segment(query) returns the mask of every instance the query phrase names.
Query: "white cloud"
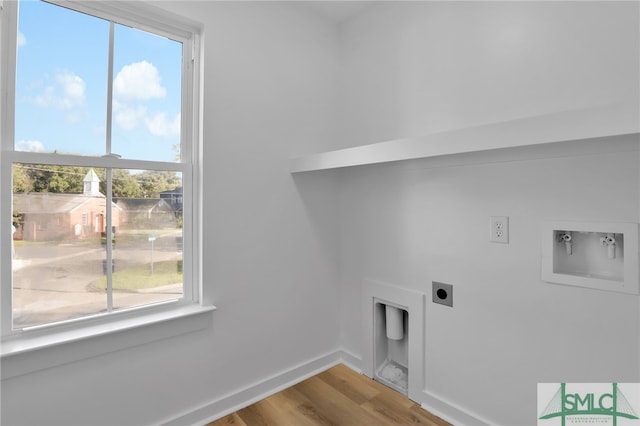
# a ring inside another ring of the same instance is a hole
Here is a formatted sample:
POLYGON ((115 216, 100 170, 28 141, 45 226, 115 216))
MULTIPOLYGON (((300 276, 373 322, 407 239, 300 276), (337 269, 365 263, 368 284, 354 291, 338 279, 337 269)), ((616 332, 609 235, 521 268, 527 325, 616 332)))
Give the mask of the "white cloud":
POLYGON ((157 68, 152 64, 146 61, 142 61, 123 66, 116 76, 113 84, 115 96, 119 99, 124 100, 143 100, 163 98, 166 96, 166 90, 161 84, 161 78, 157 68))
POLYGON ((131 130, 137 127, 140 121, 143 120, 146 115, 146 108, 141 106, 134 107, 121 103, 114 99, 113 104, 114 119, 117 125, 126 130, 131 130))
POLYGON ((25 140, 20 140, 15 143, 15 148, 17 151, 38 152, 45 152, 46 150, 43 143, 39 141, 25 140))
POLYGON ((151 135, 162 137, 180 135, 180 113, 173 118, 168 118, 166 113, 150 113, 146 107, 139 102, 155 99, 163 99, 166 95, 166 89, 162 85, 160 73, 152 63, 144 60, 123 66, 114 79, 113 85, 114 97, 113 103, 114 121, 119 127, 125 130, 131 130, 143 124, 151 135))
POLYGON ((21 47, 25 45, 27 41, 26 38, 22 32, 18 32, 17 37, 17 47, 21 47))
POLYGON ((47 86, 43 94, 37 96, 34 100, 36 104, 42 107, 54 107, 57 103, 57 97, 55 93, 55 88, 52 86, 47 86))
POLYGON ((56 80, 63 89, 64 95, 64 99, 72 105, 82 105, 85 101, 85 93, 86 85, 83 79, 76 75, 67 71, 56 74, 56 80))
POLYGON ((76 106, 82 106, 85 102, 85 95, 86 85, 83 79, 72 72, 64 70, 56 72, 53 79, 54 84, 46 86, 43 93, 37 96, 34 100, 37 105, 48 108, 50 107, 60 109, 70 109, 76 106))
POLYGON ((152 135, 159 136, 172 136, 179 135, 180 132, 181 116, 179 112, 172 121, 168 119, 166 113, 159 113, 151 117, 145 118, 145 123, 148 130, 152 135))
POLYGON ((146 127, 147 131, 154 136, 167 137, 175 136, 180 134, 181 120, 181 114, 179 113, 172 119, 167 117, 166 113, 162 112, 154 114, 148 111, 146 107, 138 105, 134 106, 114 100, 113 103, 113 113, 114 121, 118 126, 124 130, 132 130, 142 124, 146 127))

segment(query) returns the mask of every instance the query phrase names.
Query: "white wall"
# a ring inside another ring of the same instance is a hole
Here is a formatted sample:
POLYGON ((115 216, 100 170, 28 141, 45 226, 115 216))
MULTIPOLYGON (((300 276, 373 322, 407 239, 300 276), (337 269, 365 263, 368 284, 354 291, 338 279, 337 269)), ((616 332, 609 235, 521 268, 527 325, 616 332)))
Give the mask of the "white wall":
POLYGON ((327 249, 336 229, 332 210, 332 181, 324 179, 294 182, 288 171, 288 157, 297 149, 322 150, 323 141, 334 136, 337 51, 337 35, 335 28, 313 16, 283 5, 258 3, 162 2, 158 5, 205 24, 204 175, 204 277, 206 298, 218 306, 210 329, 2 381, 2 424, 11 425, 125 425, 158 423, 242 389, 338 349, 337 269, 333 250, 327 249), (308 201, 297 194, 303 189, 308 201))
POLYGON ((549 284, 540 280, 540 221, 558 219, 632 222, 637 220, 638 153, 617 152, 608 155, 520 161, 434 169, 419 162, 410 168, 387 165, 342 173, 343 241, 343 345, 351 354, 362 355, 359 303, 363 276, 425 293, 429 301, 432 280, 454 285, 454 308, 448 308, 428 302, 426 310, 425 390, 492 421, 504 425, 535 424, 536 382, 634 382, 640 380, 638 302, 635 296, 549 284), (510 217, 510 243, 506 245, 488 243, 489 216, 505 215, 510 217), (593 173, 610 166, 612 173, 593 173))
POLYGON ((371 143, 535 115, 625 100, 638 105, 640 89, 638 63, 638 2, 419 2, 378 2, 369 11, 346 23, 342 29, 341 55, 344 74, 342 91, 344 147, 371 143))
MULTIPOLYGON (((565 158, 538 158, 516 155, 509 161, 494 162, 489 154, 465 159, 457 165, 445 165, 437 160, 359 167, 338 172, 341 184, 342 288, 341 343, 355 357, 363 356, 359 287, 365 277, 426 293, 429 301, 432 280, 454 285, 454 308, 426 303, 425 402, 434 396, 493 424, 516 425, 536 424, 536 382, 636 382, 640 380, 639 321, 638 297, 543 283, 540 278, 540 224, 544 219, 637 222, 639 217, 638 137, 601 141, 612 149, 597 155, 581 155, 579 150, 565 158), (510 217, 510 244, 489 244, 489 216, 505 215, 510 217)), ((397 4, 380 3, 342 28, 343 147, 618 101, 638 102, 639 3, 405 2, 397 4)))
POLYGON ((428 293, 432 279, 454 284, 454 309, 428 303, 426 319, 426 392, 498 424, 534 424, 537 381, 640 381, 639 306, 638 297, 541 283, 538 224, 544 219, 639 221, 638 144, 610 141, 612 153, 564 158, 532 159, 495 163, 485 157, 481 164, 440 167, 428 160, 290 177, 288 158, 307 153, 621 100, 638 101, 638 3, 458 3, 381 2, 338 29, 300 9, 272 2, 161 2, 157 5, 206 24, 205 127, 205 296, 219 307, 209 329, 2 381, 2 424, 155 424, 201 406, 200 415, 232 407, 211 403, 291 368, 311 361, 340 347, 361 357, 360 287, 363 276, 428 293), (489 215, 509 215, 511 227, 510 245, 487 243, 489 215))

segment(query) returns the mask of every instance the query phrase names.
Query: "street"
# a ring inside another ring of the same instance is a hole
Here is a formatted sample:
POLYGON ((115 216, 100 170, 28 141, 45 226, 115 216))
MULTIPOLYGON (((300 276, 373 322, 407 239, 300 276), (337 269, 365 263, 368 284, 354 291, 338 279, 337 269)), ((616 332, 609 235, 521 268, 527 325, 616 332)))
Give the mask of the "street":
MULTIPOLYGON (((97 240, 89 244, 85 241, 58 243, 30 243, 16 244, 13 271, 13 309, 14 327, 18 328, 75 318, 107 311, 107 296, 106 291, 92 284, 104 276, 106 264, 106 247, 97 240)), ((146 235, 124 236, 117 241, 112 252, 116 272, 137 265, 148 265, 153 257, 154 263, 169 260, 178 260, 182 258, 181 230, 164 230, 153 243, 153 255, 151 251, 151 244, 146 235)), ((182 294, 182 283, 147 289, 120 291, 113 291, 113 309, 129 308, 179 298, 182 294)))

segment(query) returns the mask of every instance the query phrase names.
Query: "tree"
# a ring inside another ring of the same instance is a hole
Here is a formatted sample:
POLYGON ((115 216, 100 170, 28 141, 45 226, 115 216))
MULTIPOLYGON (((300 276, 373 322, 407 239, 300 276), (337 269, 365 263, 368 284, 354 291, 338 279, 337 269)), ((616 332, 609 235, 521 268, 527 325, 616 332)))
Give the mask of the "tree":
POLYGON ((29 176, 26 169, 20 164, 15 164, 12 171, 13 173, 13 193, 21 193, 28 192, 32 191, 33 187, 29 176))
POLYGON ((181 179, 177 176, 175 172, 169 171, 145 171, 136 176, 138 180, 142 192, 142 196, 146 198, 158 198, 160 193, 162 191, 175 189, 181 185, 181 179))
POLYGON ((177 144, 172 145, 172 149, 175 153, 174 156, 174 160, 179 162, 181 157, 181 144, 179 143, 175 143, 177 144))
POLYGON ((142 192, 138 180, 128 170, 122 169, 114 169, 112 175, 112 188, 114 197, 118 197, 137 198, 142 196, 142 192))
POLYGON ((68 193, 82 193, 84 187, 83 180, 90 168, 73 166, 43 165, 23 165, 32 184, 32 191, 37 192, 68 193))
MULTIPOLYGON (((91 168, 87 167, 51 165, 23 164, 16 164, 13 168, 13 193, 23 192, 82 193, 84 189, 84 179, 91 168)), ((158 198, 161 191, 177 189, 182 183, 176 172, 168 171, 155 171, 149 170, 133 174, 128 169, 112 169, 112 196, 118 198, 158 198)), ((106 195, 106 170, 102 168, 93 169, 100 179, 100 191, 106 195)))
MULTIPOLYGON (((124 169, 113 169, 112 174, 112 196, 118 198, 138 198, 142 196, 142 191, 139 183, 135 176, 128 170, 124 169)), ((96 172, 101 181, 100 184, 100 189, 103 194, 106 194, 106 171, 103 169, 99 169, 101 170, 96 172)))

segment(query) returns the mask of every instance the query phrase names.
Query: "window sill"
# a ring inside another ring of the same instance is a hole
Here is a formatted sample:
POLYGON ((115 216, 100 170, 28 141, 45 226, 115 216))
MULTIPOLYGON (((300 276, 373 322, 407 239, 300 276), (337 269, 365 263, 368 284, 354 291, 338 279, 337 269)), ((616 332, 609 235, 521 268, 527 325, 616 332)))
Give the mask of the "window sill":
POLYGON ((35 331, 8 338, 2 342, 0 352, 2 365, 1 376, 3 380, 40 370, 164 339, 183 334, 194 332, 208 327, 211 323, 210 315, 216 308, 212 306, 188 305, 161 311, 155 311, 133 317, 113 319, 108 322, 59 331, 35 331))

